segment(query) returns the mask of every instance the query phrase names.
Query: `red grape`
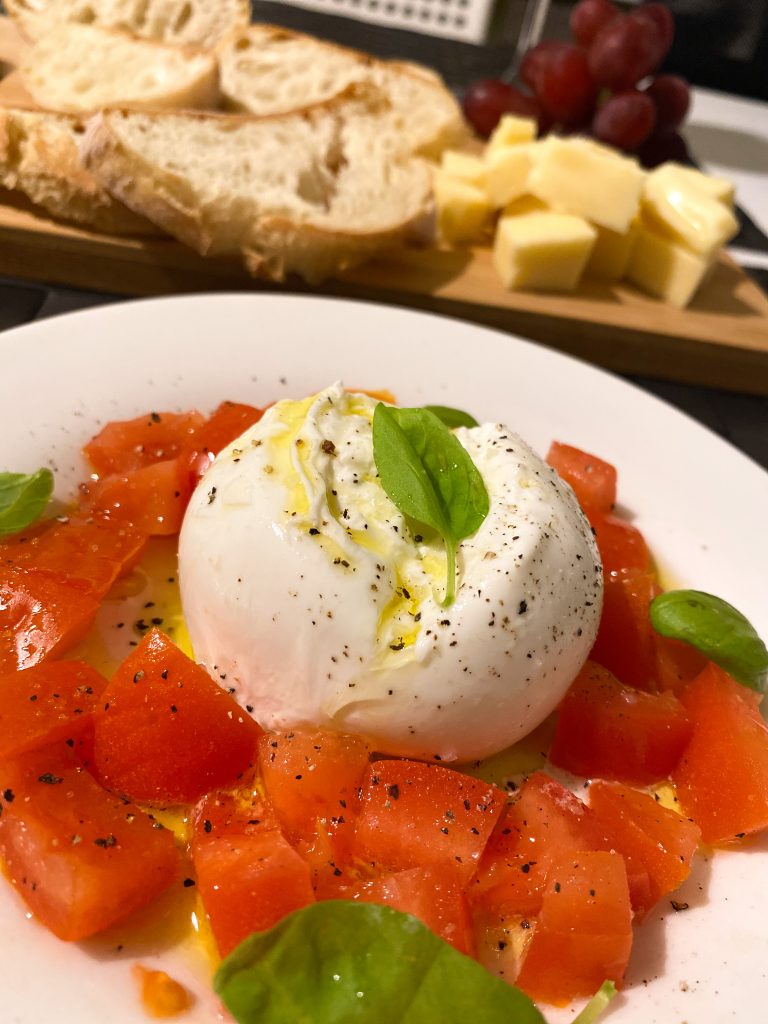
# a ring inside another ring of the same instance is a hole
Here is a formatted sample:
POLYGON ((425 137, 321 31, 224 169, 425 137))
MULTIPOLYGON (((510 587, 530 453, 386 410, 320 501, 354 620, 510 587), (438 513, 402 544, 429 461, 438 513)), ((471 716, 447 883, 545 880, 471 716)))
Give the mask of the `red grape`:
POLYGON ((572 9, 570 17, 570 26, 572 34, 579 44, 585 47, 589 46, 597 34, 607 23, 615 18, 619 12, 611 0, 580 0, 572 9))
POLYGON ((641 5, 635 10, 634 15, 639 18, 644 18, 654 24, 658 35, 658 45, 657 54, 653 69, 657 68, 662 62, 671 48, 674 36, 674 18, 668 7, 662 3, 646 3, 641 5))
POLYGON ((595 137, 604 142, 630 152, 636 149, 649 137, 655 126, 656 112, 653 102, 646 94, 637 90, 630 90, 613 95, 600 107, 595 115, 592 126, 595 137))
POLYGON ((542 68, 552 55, 564 49, 568 48, 571 44, 562 41, 546 40, 537 44, 526 52, 522 60, 519 70, 519 76, 522 82, 535 91, 542 68))
POLYGON ((537 119, 539 115, 539 106, 534 98, 526 95, 519 90, 497 79, 487 79, 473 83, 468 89, 464 98, 463 107, 466 118, 480 135, 487 136, 493 131, 503 114, 510 113, 537 119))
POLYGON ((688 112, 690 101, 690 92, 687 82, 678 76, 664 74, 656 77, 648 86, 645 91, 651 98, 655 104, 657 115, 657 128, 667 130, 673 130, 679 127, 688 112))
POLYGON ((633 86, 654 69, 659 49, 659 38, 658 31, 650 19, 631 14, 614 19, 600 31, 593 42, 588 55, 591 72, 598 83, 616 91, 627 89, 633 86))
POLYGON ((664 162, 671 161, 682 163, 690 163, 690 156, 686 143, 682 136, 675 132, 662 132, 653 133, 639 148, 636 155, 644 166, 648 168, 653 168, 664 162))
POLYGON ((591 74, 585 52, 574 44, 568 44, 562 48, 542 55, 535 92, 543 111, 551 116, 556 122, 569 123, 582 123, 593 109, 598 89, 591 74))

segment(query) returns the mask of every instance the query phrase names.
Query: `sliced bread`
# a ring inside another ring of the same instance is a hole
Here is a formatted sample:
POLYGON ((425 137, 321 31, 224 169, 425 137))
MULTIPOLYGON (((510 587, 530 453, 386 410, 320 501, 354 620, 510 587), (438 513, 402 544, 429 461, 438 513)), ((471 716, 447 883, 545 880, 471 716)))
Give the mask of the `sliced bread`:
POLYGON ((402 141, 387 119, 387 103, 371 86, 353 88, 334 100, 296 113, 265 118, 204 114, 153 114, 129 111, 106 111, 93 118, 80 148, 85 164, 113 195, 203 254, 240 254, 253 273, 278 280, 293 271, 315 282, 382 249, 433 231, 431 177, 426 163, 403 152, 402 141))
POLYGON ((230 108, 260 115, 284 113, 329 99, 354 83, 371 82, 387 96, 391 105, 390 118, 395 128, 403 134, 409 148, 424 155, 436 156, 446 147, 455 145, 467 131, 457 102, 439 77, 432 71, 412 64, 378 61, 365 54, 321 41, 312 37, 269 25, 259 24, 233 31, 217 48, 222 94, 230 108))
POLYGON ((56 26, 67 23, 93 24, 98 26, 129 31, 139 36, 178 45, 194 45, 210 49, 228 33, 250 22, 250 5, 248 0, 5 0, 5 8, 28 39, 36 39, 56 26))
POLYGON ((78 145, 86 124, 76 116, 15 108, 0 108, 0 187, 19 191, 53 217, 70 221, 111 234, 158 234, 157 227, 110 196, 93 175, 84 168, 79 156, 78 145))
POLYGON ((194 48, 179 48, 144 39, 122 32, 89 25, 70 24, 60 26, 41 36, 25 55, 19 68, 24 85, 39 105, 52 109, 77 112, 90 111, 117 103, 156 109, 207 108, 215 106, 218 100, 218 75, 215 59, 210 53, 194 48))

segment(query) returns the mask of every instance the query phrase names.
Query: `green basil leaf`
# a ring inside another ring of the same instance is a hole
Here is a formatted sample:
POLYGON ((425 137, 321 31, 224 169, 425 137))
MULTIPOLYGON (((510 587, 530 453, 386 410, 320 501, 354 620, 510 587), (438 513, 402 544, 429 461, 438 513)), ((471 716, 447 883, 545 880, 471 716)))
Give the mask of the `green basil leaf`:
POLYGON ((592 998, 589 1002, 572 1022, 572 1024, 593 1024, 605 1010, 610 1002, 618 992, 613 981, 606 980, 592 998))
POLYGON ((460 541, 476 532, 488 514, 489 498, 481 475, 468 454, 457 439, 435 414, 424 408, 396 408, 379 403, 375 408, 373 420, 373 451, 375 464, 385 492, 403 514, 437 531, 444 540, 447 556, 447 576, 444 606, 449 606, 455 598, 456 550, 460 541))
POLYGON ((469 414, 464 411, 445 406, 437 405, 428 405, 423 407, 434 414, 444 424, 450 429, 461 427, 473 428, 479 426, 478 422, 469 414))
POLYGON ((4 472, 0 473, 0 536, 16 532, 31 524, 41 515, 48 503, 53 492, 54 479, 50 469, 42 468, 29 475, 18 473, 4 472))
POLYGON ((222 962, 214 979, 214 988, 238 1024, 394 1024, 461 1024, 480 1019, 485 1024, 544 1024, 544 1019, 529 998, 444 942, 415 918, 388 907, 336 900, 312 904, 287 916, 269 931, 253 934, 222 962))
POLYGON ((754 628, 741 612, 725 601, 713 595, 693 590, 679 590, 661 594, 652 601, 650 608, 651 622, 655 630, 663 636, 681 640, 696 648, 744 686, 764 693, 768 681, 768 650, 754 628))

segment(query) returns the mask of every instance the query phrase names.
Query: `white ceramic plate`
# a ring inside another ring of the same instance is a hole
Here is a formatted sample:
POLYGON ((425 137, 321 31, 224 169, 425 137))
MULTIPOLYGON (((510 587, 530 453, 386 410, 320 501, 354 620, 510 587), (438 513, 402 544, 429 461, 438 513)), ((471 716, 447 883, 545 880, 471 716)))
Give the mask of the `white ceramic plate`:
MULTIPOLYGON (((391 308, 303 297, 239 295, 166 299, 106 307, 28 326, 0 336, 0 469, 31 470, 47 463, 57 471, 57 493, 65 497, 85 471, 77 450, 102 422, 154 409, 211 409, 224 398, 257 403, 307 394, 338 378, 353 386, 390 389, 407 404, 438 403, 462 407, 482 419, 505 421, 543 453, 554 437, 594 452, 619 465, 621 505, 635 517, 670 579, 721 595, 742 609, 765 637, 768 632, 765 514, 768 509, 768 475, 729 445, 665 404, 607 374, 527 342, 458 322, 391 308)), ((711 861, 702 860, 678 897, 690 909, 676 914, 666 899, 639 928, 626 986, 605 1019, 613 1024, 715 1024, 754 1019, 767 1002, 768 841, 764 836, 746 853, 717 853, 711 861)), ((2 1024, 131 1024, 144 1019, 128 966, 132 960, 164 967, 199 993, 195 1008, 182 1020, 204 1024, 220 1019, 204 969, 187 950, 170 948, 162 938, 148 938, 118 952, 103 943, 63 944, 25 917, 23 907, 9 886, 0 885, 0 961, 3 967, 2 1024)), ((548 1014, 551 1021, 570 1021, 572 1010, 548 1014)))

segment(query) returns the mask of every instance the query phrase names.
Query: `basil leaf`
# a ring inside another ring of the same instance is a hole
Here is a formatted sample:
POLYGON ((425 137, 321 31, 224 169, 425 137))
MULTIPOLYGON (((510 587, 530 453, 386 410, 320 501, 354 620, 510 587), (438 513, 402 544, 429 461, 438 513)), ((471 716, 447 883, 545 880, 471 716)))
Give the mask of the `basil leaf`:
POLYGON ((214 988, 239 1024, 391 1024, 460 1024, 479 1019, 485 1024, 544 1024, 544 1018, 527 996, 493 975, 435 935, 417 919, 388 907, 335 900, 312 904, 289 915, 269 931, 253 934, 223 961, 214 978, 214 988))
POLYGON ((464 411, 445 406, 437 405, 428 405, 423 407, 434 414, 444 424, 450 429, 461 427, 473 428, 479 426, 478 422, 469 414, 464 411))
POLYGON ((456 552, 459 542, 477 531, 489 512, 489 498, 482 477, 465 449, 440 419, 427 409, 390 407, 380 403, 375 408, 373 420, 373 451, 375 464, 385 492, 403 514, 437 531, 445 542, 447 558, 447 576, 444 606, 448 607, 455 598, 456 574, 456 552))
POLYGON ((588 1003, 579 1014, 572 1022, 572 1024, 593 1024, 605 1010, 610 1002, 618 992, 613 981, 606 980, 588 1003))
POLYGON ((696 648, 744 686, 764 693, 768 681, 768 649, 746 617, 727 602, 715 596, 695 590, 679 590, 661 594, 652 601, 650 608, 651 622, 655 630, 663 636, 681 640, 696 648))
POLYGON ((0 473, 0 536, 17 532, 34 522, 44 510, 53 492, 54 479, 50 469, 42 468, 29 475, 18 473, 4 472, 0 473))

